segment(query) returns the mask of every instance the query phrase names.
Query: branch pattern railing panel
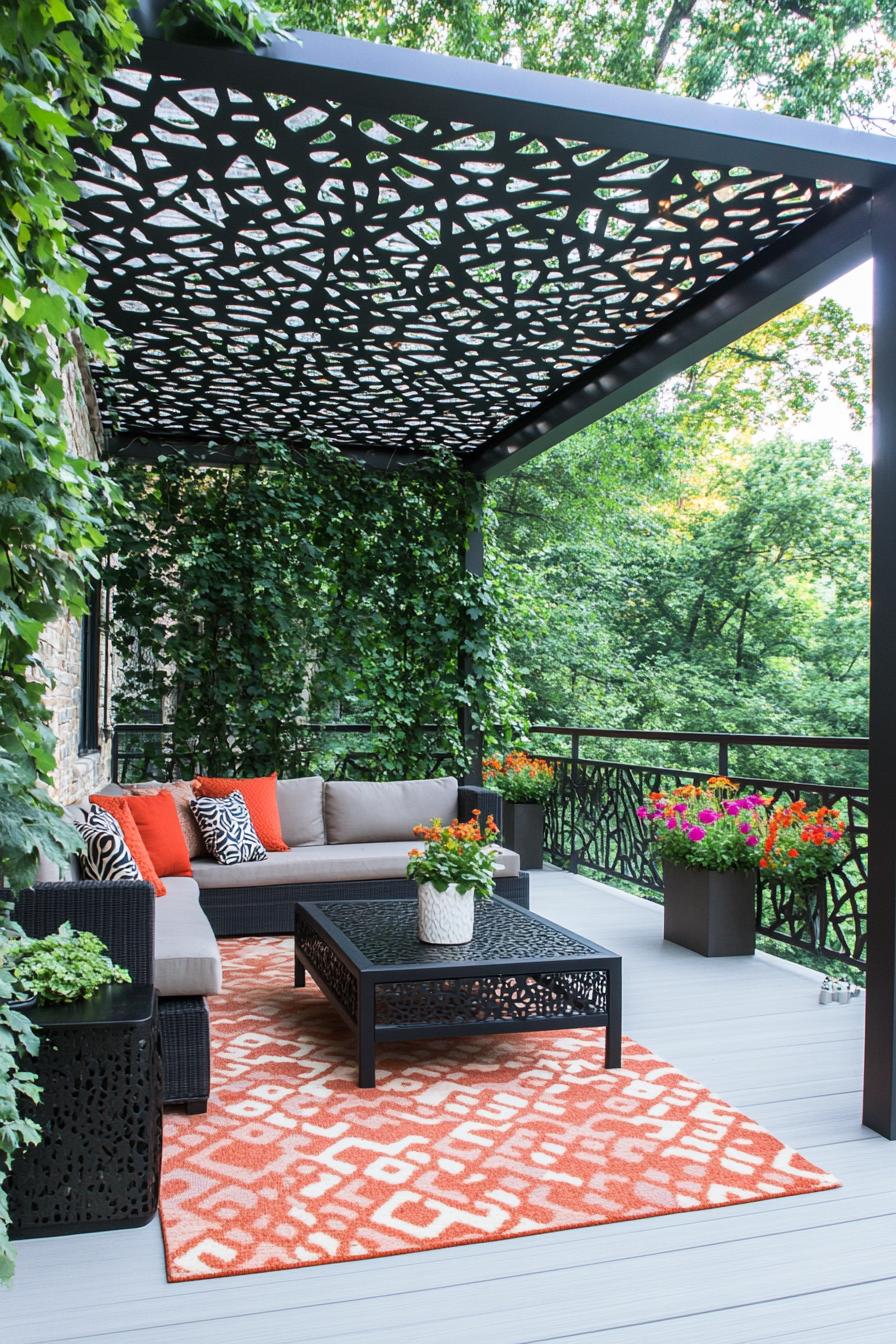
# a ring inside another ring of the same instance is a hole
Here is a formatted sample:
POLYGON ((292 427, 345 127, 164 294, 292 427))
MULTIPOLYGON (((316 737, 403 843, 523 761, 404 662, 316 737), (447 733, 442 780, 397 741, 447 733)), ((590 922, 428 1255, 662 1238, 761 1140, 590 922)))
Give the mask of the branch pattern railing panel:
MULTIPOLYGON (((556 787, 546 810, 545 851, 552 862, 575 871, 583 867, 605 878, 625 881, 649 891, 662 892, 662 870, 650 847, 648 828, 636 813, 647 792, 705 780, 706 772, 592 759, 547 755, 555 769, 556 787)), ((861 789, 756 778, 739 778, 739 783, 775 800, 803 798, 813 808, 821 805, 840 808, 848 825, 849 851, 842 865, 824 881, 819 892, 810 898, 761 879, 757 886, 757 931, 774 940, 856 966, 864 966, 866 941, 867 835, 868 794, 861 789)))

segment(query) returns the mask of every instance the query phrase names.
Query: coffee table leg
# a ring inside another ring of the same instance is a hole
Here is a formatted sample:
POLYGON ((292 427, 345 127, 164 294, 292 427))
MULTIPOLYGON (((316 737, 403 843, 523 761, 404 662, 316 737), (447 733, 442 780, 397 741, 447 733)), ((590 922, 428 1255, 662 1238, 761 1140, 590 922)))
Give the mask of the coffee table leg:
POLYGON ((605 1068, 614 1069, 621 1067, 621 1009, 622 1005, 621 982, 621 963, 607 970, 607 1007, 608 1019, 605 1038, 605 1068))
POLYGON ((306 976, 305 969, 297 954, 295 958, 294 983, 294 987, 304 987, 306 983, 306 976))
POLYGON ((375 1069, 374 1006, 374 987, 365 985, 363 978, 359 978, 358 990, 357 1055, 358 1065, 358 1088, 372 1088, 376 1086, 375 1069))

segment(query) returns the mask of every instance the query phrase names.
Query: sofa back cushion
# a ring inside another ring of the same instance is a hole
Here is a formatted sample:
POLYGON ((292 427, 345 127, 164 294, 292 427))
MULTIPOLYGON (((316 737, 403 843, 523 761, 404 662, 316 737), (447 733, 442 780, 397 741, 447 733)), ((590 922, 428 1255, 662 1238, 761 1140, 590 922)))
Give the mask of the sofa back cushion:
POLYGON ((283 841, 290 848, 306 845, 322 845, 326 843, 323 806, 324 792, 324 780, 319 775, 305 778, 277 780, 276 791, 283 841))
POLYGON ((449 822, 457 815, 458 797, 458 783, 452 776, 437 779, 388 782, 332 781, 325 784, 325 815, 327 844, 364 843, 414 839, 413 829, 416 824, 428 824, 435 816, 449 822))

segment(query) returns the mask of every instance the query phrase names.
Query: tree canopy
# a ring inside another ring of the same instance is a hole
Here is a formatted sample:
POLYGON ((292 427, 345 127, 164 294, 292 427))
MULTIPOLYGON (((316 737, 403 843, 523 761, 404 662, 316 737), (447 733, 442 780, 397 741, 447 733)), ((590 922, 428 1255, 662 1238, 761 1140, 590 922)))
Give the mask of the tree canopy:
POLYGON ((479 59, 763 108, 797 116, 838 122, 846 120, 886 130, 893 123, 894 55, 896 4, 893 0, 664 0, 663 4, 629 0, 454 0, 448 5, 429 0, 281 0, 276 7, 288 24, 479 59))

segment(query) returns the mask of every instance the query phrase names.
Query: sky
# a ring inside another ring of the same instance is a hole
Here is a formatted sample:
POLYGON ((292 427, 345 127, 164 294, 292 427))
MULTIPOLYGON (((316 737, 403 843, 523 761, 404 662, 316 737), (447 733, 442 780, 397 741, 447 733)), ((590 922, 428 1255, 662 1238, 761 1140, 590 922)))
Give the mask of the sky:
MULTIPOLYGON (((795 436, 806 440, 830 438, 836 442, 856 446, 868 462, 871 458, 871 417, 869 412, 865 427, 857 431, 852 428, 846 407, 836 398, 818 404, 809 418, 800 425, 792 426, 795 436)), ((872 264, 869 260, 818 292, 816 299, 829 297, 852 311, 860 322, 871 324, 872 315, 872 264)))

